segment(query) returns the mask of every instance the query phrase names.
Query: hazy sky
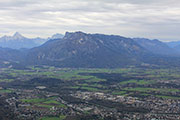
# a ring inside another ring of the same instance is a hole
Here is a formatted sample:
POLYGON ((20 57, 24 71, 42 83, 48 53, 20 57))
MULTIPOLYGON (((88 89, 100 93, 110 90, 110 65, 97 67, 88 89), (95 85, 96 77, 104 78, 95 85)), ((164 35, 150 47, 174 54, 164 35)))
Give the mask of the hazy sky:
POLYGON ((12 34, 17 31, 28 37, 37 37, 35 36, 45 37, 49 36, 55 33, 63 33, 66 31, 82 31, 90 33, 96 33, 115 34, 124 36, 129 37, 140 37, 155 38, 159 39, 163 41, 171 41, 180 40, 180 0, 0 0, 0 36, 4 35, 8 35, 12 34))

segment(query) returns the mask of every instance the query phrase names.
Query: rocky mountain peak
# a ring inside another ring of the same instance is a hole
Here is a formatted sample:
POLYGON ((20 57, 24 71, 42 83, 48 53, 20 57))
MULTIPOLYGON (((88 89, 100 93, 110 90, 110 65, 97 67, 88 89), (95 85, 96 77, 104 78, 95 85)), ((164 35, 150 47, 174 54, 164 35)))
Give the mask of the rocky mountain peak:
POLYGON ((13 36, 14 39, 24 39, 26 37, 22 36, 19 32, 16 32, 13 36))
POLYGON ((64 35, 64 39, 74 39, 72 38, 76 39, 82 37, 84 37, 88 35, 87 33, 84 33, 80 31, 76 32, 66 32, 65 37, 64 35))
POLYGON ((50 37, 48 37, 48 40, 59 39, 63 38, 65 36, 62 34, 57 33, 55 34, 50 37))

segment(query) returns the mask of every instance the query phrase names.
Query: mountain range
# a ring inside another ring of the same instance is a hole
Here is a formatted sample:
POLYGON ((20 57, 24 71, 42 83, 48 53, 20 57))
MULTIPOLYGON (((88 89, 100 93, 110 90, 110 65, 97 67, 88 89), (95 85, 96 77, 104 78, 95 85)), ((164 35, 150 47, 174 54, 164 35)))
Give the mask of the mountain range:
POLYGON ((129 64, 129 63, 134 64, 138 62, 139 56, 145 54, 146 50, 139 45, 134 41, 131 39, 119 36, 115 36, 111 35, 112 36, 97 34, 87 34, 82 32, 78 32, 72 33, 67 32, 63 38, 49 41, 43 45, 30 50, 28 54, 28 59, 33 64, 48 64, 57 66, 62 67, 112 67, 129 64), (34 60, 30 60, 29 58, 33 59, 34 60))
POLYGON ((62 34, 58 34, 58 33, 54 35, 51 37, 45 39, 43 38, 38 37, 36 38, 28 38, 21 35, 21 34, 17 32, 12 36, 6 36, 6 35, 0 38, 0 47, 7 48, 16 49, 20 49, 24 48, 28 49, 42 45, 42 44, 51 39, 53 39, 62 38, 63 36, 62 34))
POLYGON ((172 48, 177 51, 180 52, 180 41, 174 41, 170 42, 166 42, 167 45, 171 48, 172 48))
POLYGON ((133 40, 134 40, 140 45, 145 48, 149 51, 155 54, 166 55, 179 55, 179 51, 178 53, 177 50, 173 47, 169 47, 171 46, 167 45, 171 43, 165 43, 160 41, 156 39, 152 40, 145 38, 133 38, 133 40))
MULTIPOLYGON (((53 36, 52 38, 48 38, 48 41, 43 44, 39 46, 34 47, 30 49, 25 49, 15 50, 7 48, 0 48, 0 54, 2 55, 0 58, 0 65, 4 61, 5 63, 9 62, 22 64, 25 65, 50 65, 60 67, 83 68, 112 68, 128 66, 136 65, 139 66, 157 66, 161 65, 170 66, 175 65, 173 66, 179 65, 180 56, 180 52, 176 49, 174 47, 170 47, 167 43, 162 42, 158 40, 151 40, 144 38, 129 38, 121 36, 115 35, 93 34, 84 33, 79 31, 80 32, 66 32, 65 36, 60 38, 58 34, 53 36)), ((13 37, 18 39, 23 37, 22 36, 17 33, 13 37)))

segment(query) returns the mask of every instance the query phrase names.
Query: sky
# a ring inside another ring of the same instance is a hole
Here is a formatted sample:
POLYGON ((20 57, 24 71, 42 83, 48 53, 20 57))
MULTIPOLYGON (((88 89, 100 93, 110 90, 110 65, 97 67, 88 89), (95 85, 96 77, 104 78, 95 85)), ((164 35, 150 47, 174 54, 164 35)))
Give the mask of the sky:
POLYGON ((180 41, 180 0, 0 0, 0 36, 7 35, 11 35, 17 31, 24 35, 28 37, 48 37, 56 33, 61 33, 63 34, 67 31, 73 32, 74 31, 81 31, 89 33, 95 33, 114 34, 123 36, 128 37, 141 37, 153 39, 158 39, 162 41, 180 41))

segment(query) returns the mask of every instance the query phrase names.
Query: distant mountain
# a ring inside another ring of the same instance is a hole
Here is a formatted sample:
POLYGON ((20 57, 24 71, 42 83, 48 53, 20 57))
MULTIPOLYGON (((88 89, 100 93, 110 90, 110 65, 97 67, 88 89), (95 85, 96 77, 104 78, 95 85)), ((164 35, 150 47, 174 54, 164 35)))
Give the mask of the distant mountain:
POLYGON ((48 40, 57 39, 63 38, 64 36, 64 35, 57 33, 53 35, 51 36, 53 37, 49 37, 48 40))
POLYGON ((0 46, 0 60, 9 61, 17 61, 15 60, 19 61, 20 60, 22 55, 21 51, 16 50, 7 48, 1 48, 0 46))
MULTIPOLYGON (((20 34, 21 33, 16 32, 13 36, 4 36, 0 38, 0 46, 6 48, 18 49, 23 48, 32 48, 38 46, 40 45, 35 42, 36 40, 36 39, 30 39, 25 37, 20 34)), ((37 40, 41 40, 42 39, 38 39, 37 40)))
POLYGON ((9 67, 18 69, 25 68, 25 59, 24 59, 28 52, 28 50, 26 49, 17 50, 8 48, 1 48, 0 46, 0 68, 5 67, 9 67))
POLYGON ((112 35, 94 34, 88 34, 81 32, 77 32, 71 33, 67 32, 65 36, 61 39, 51 40, 39 47, 38 47, 31 49, 28 55, 27 60, 32 64, 37 64, 52 65, 62 67, 118 67, 127 65, 136 64, 140 63, 140 58, 147 53, 146 49, 145 49, 138 44, 132 39, 119 36, 112 35))
POLYGON ((180 44, 176 46, 173 48, 180 53, 180 44))
POLYGON ((178 52, 180 53, 180 41, 175 41, 171 42, 166 42, 166 44, 170 47, 174 49, 178 52))
POLYGON ((27 38, 21 35, 21 34, 17 32, 12 36, 4 36, 0 38, 0 47, 7 48, 15 49, 28 48, 28 49, 42 45, 42 44, 51 39, 63 38, 61 37, 64 36, 60 34, 56 34, 51 37, 50 37, 46 39, 40 38, 41 37, 33 38, 27 38))
POLYGON ((180 55, 180 53, 179 53, 174 49, 168 46, 167 44, 160 41, 156 39, 154 40, 152 40, 144 38, 133 38, 133 40, 134 40, 140 45, 149 51, 155 54, 166 55, 180 55))
POLYGON ((166 42, 167 45, 172 48, 176 48, 175 47, 180 45, 180 41, 174 41, 170 42, 166 42))
MULTIPOLYGON (((177 50, 169 47, 164 43, 157 40, 151 40, 143 38, 133 38, 133 39, 115 35, 93 34, 89 34, 81 32, 66 32, 65 36, 62 38, 57 34, 51 37, 52 38, 40 46, 35 47, 31 49, 23 48, 17 50, 8 48, 0 48, 0 67, 5 67, 3 66, 9 67, 24 68, 24 65, 50 65, 58 67, 81 68, 115 68, 129 66, 133 65, 138 66, 164 66, 168 67, 175 66, 180 66, 180 57, 177 50)), ((6 36, 4 40, 8 41, 15 40, 20 40, 24 41, 25 37, 24 37, 17 32, 14 36, 10 37, 6 36)))

